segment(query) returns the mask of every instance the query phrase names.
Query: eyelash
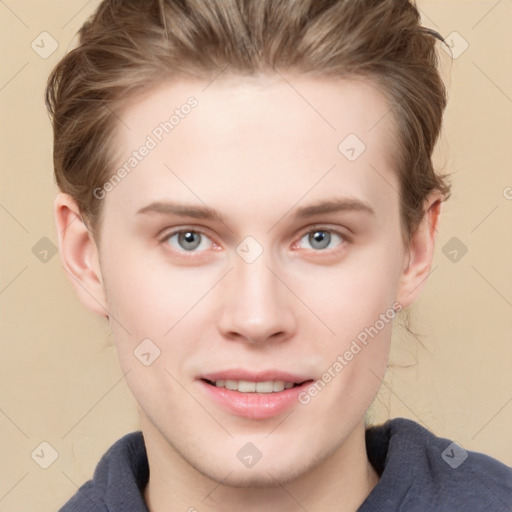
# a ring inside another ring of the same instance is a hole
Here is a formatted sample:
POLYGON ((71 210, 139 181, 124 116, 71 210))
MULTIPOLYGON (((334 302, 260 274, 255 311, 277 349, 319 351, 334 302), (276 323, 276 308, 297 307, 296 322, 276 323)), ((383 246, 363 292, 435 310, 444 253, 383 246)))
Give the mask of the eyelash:
MULTIPOLYGON (((348 243, 350 243, 350 237, 340 230, 327 227, 322 225, 317 226, 311 226, 301 232, 292 245, 295 248, 306 235, 320 231, 326 232, 332 235, 335 235, 341 238, 341 242, 334 249, 304 249, 319 254, 323 253, 332 255, 339 251, 348 243)), ((184 233, 190 232, 198 234, 207 238, 210 240, 210 244, 216 247, 221 247, 214 242, 209 235, 205 233, 202 229, 193 227, 187 228, 180 228, 167 233, 160 239, 160 243, 165 244, 168 242, 171 237, 184 233)), ((187 255, 184 257, 196 258, 207 250, 195 251, 178 250, 173 248, 169 248, 174 252, 177 252, 181 255, 187 255)))

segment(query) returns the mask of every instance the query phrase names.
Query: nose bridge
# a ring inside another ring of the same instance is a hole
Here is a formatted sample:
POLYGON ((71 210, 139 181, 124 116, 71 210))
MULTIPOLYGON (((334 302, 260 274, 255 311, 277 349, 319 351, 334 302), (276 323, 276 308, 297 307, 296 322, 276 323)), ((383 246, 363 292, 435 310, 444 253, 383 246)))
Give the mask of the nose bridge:
POLYGON ((242 262, 238 265, 236 276, 240 296, 244 301, 246 306, 250 306, 255 311, 259 309, 265 309, 265 306, 271 306, 273 302, 278 302, 276 295, 278 292, 274 277, 268 268, 267 261, 262 257, 259 261, 249 264, 242 262))
POLYGON ((224 298, 223 311, 221 317, 221 329, 226 336, 237 337, 252 342, 261 342, 271 338, 275 339, 290 337, 295 327, 295 321, 290 301, 278 279, 269 268, 270 264, 269 258, 264 252, 260 257, 249 263, 242 258, 237 257, 231 277, 231 286, 228 295, 224 298))

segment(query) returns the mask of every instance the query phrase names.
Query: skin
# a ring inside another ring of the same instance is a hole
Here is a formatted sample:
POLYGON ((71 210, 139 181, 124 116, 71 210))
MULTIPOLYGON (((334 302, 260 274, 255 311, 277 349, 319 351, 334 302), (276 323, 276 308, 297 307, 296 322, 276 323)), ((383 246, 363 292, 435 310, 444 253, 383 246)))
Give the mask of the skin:
POLYGON ((240 417, 215 404, 203 391, 197 375, 228 368, 277 369, 320 378, 365 327, 371 326, 395 303, 405 308, 418 297, 430 269, 440 208, 440 195, 435 191, 425 202, 425 217, 406 246, 402 237, 393 139, 394 127, 385 97, 370 83, 355 79, 333 80, 289 75, 286 82, 282 77, 222 78, 208 85, 186 80, 161 85, 131 100, 119 115, 128 127, 118 125, 118 162, 119 166, 173 110, 194 95, 199 105, 118 185, 104 197, 99 241, 92 239, 71 196, 59 193, 55 205, 61 260, 83 304, 93 312, 108 317, 127 382, 139 404, 151 473, 145 496, 151 512, 195 509, 202 511, 330 510, 355 511, 379 479, 366 457, 363 419, 378 391, 388 363, 392 322, 388 323, 307 405, 297 403, 284 413, 263 420, 240 417), (136 213, 154 201, 169 201, 217 210, 224 220, 157 213, 136 213), (297 218, 299 208, 348 198, 368 205, 374 213, 352 209, 297 218), (187 252, 170 233, 179 229, 198 230, 206 235, 199 249, 187 252), (337 148, 349 133, 357 134, 367 147, 363 154, 351 163, 337 148), (147 337, 162 351, 150 366, 144 366, 132 352, 147 337), (248 235, 254 238, 264 252, 249 264, 235 250, 248 235), (264 455, 252 468, 245 467, 235 455, 249 441, 264 455), (321 229, 333 234, 327 248, 313 247, 308 233, 321 229))

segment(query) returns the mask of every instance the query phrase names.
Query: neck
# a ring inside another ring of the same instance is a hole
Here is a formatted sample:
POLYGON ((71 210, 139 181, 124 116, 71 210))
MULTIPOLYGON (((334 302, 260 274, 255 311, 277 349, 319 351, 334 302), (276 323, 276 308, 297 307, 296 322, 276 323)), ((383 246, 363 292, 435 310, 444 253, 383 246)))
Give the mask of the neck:
POLYGON ((247 512, 265 512, 270 509, 284 512, 337 510, 339 512, 355 512, 378 482, 378 476, 367 459, 364 432, 364 422, 360 424, 337 450, 324 460, 303 474, 284 484, 276 481, 274 486, 262 487, 234 487, 212 479, 201 473, 186 462, 173 448, 149 420, 142 415, 141 419, 150 469, 150 478, 144 494, 147 505, 150 512, 175 512, 179 511, 200 512, 227 512, 243 510, 247 512))

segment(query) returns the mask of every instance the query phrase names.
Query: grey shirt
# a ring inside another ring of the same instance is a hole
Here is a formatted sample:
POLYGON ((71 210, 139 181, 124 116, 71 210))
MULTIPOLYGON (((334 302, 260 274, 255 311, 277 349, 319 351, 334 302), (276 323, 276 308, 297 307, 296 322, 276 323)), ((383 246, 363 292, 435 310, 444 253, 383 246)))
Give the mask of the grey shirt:
MULTIPOLYGON (((381 478, 357 512, 460 512, 512 512, 512 469, 496 460, 483 454, 466 450, 450 440, 438 437, 420 425, 408 419, 396 418, 378 426, 369 427, 366 431, 366 443, 368 458, 381 478)), ((142 495, 149 477, 149 468, 142 432, 134 432, 123 437, 112 446, 101 459, 95 471, 93 479, 83 485, 60 512, 148 512, 142 495)))

